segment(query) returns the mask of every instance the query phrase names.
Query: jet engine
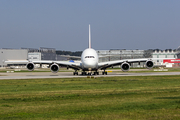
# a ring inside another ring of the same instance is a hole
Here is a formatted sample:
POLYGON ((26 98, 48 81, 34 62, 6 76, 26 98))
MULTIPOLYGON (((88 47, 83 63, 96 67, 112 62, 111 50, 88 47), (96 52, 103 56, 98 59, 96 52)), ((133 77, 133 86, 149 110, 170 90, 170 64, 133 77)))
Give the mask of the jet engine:
POLYGON ((148 62, 147 60, 145 64, 147 69, 150 69, 154 67, 154 63, 150 60, 148 60, 148 62))
POLYGON ((30 71, 33 71, 35 67, 34 63, 32 62, 30 62, 26 64, 26 68, 30 71))
POLYGON ((130 67, 129 63, 125 62, 121 64, 121 70, 125 72, 129 71, 130 67))
POLYGON ((51 65, 50 68, 51 72, 56 73, 59 71, 59 65, 55 63, 51 65))

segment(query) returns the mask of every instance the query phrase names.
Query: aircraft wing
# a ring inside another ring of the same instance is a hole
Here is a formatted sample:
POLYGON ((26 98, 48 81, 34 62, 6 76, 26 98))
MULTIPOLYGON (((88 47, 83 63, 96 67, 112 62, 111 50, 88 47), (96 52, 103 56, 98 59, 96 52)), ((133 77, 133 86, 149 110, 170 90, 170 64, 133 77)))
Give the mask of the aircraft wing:
MULTIPOLYGON (((58 66, 62 66, 75 69, 77 70, 81 69, 81 62, 75 63, 77 62, 63 61, 41 61, 41 64, 55 64, 53 63, 60 65, 58 66)), ((37 61, 34 61, 34 63, 37 63, 37 61)))
POLYGON ((123 63, 131 63, 129 64, 134 63, 145 62, 153 60, 149 58, 143 58, 141 59, 130 59, 118 60, 114 61, 102 62, 98 64, 99 69, 104 69, 118 65, 121 65, 123 63))
POLYGON ((26 64, 30 63, 37 64, 49 64, 47 65, 58 64, 60 66, 62 66, 75 69, 77 70, 81 69, 81 62, 75 63, 77 62, 63 61, 53 61, 47 60, 33 61, 22 60, 20 61, 16 60, 18 61, 14 60, 9 60, 4 62, 7 64, 26 64))
POLYGON ((8 60, 4 62, 7 64, 26 64, 30 61, 26 60, 8 60))

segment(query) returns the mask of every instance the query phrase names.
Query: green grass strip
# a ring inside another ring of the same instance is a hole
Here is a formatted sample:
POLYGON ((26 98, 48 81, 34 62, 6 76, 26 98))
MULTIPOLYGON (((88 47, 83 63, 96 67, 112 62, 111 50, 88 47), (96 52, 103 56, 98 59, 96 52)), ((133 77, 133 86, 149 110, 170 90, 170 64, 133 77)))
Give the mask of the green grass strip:
POLYGON ((50 79, 17 80, 0 80, 0 119, 58 119, 80 119, 89 120, 93 119, 96 120, 105 119, 109 120, 120 119, 128 119, 132 120, 141 119, 180 119, 180 76, 158 76, 116 77, 102 77, 93 79, 83 78, 50 79))

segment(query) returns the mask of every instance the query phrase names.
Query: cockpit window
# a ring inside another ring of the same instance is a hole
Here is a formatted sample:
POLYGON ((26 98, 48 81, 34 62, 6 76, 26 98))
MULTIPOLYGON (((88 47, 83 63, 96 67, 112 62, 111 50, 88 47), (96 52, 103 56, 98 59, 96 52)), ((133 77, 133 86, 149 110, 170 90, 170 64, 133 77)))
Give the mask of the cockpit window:
POLYGON ((85 56, 85 58, 96 58, 93 56, 85 56))

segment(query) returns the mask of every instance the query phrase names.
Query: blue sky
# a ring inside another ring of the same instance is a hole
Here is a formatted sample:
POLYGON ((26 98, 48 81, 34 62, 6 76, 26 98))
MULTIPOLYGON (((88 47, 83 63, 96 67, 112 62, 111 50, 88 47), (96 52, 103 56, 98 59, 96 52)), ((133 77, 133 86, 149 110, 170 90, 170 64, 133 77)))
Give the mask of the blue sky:
POLYGON ((83 0, 0 0, 0 48, 19 48, 23 47, 32 48, 46 47, 51 48, 55 48, 58 50, 81 51, 88 47, 88 25, 91 24, 92 42, 92 47, 97 50, 122 49, 162 49, 176 49, 180 44, 180 0, 91 0, 87 1, 83 0))

